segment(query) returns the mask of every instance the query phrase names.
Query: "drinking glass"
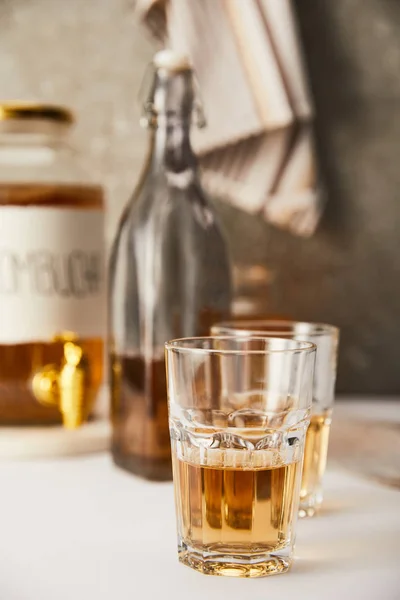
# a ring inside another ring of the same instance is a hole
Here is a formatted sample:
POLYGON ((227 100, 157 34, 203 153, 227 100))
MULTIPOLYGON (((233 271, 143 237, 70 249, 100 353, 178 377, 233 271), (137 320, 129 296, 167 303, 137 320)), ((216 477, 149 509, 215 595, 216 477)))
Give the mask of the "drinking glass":
POLYGON ((172 341, 166 344, 167 378, 169 413, 178 537, 178 554, 181 562, 205 574, 252 577, 286 572, 291 565, 297 520, 305 435, 312 405, 312 386, 316 347, 312 343, 287 339, 240 336, 193 338, 172 341))
POLYGON ((326 466, 336 375, 339 331, 336 327, 326 324, 289 321, 254 320, 244 320, 219 323, 212 328, 212 334, 217 335, 262 336, 276 336, 300 340, 309 341, 317 345, 317 349, 313 393, 313 404, 310 424, 306 436, 305 453, 300 496, 300 517, 312 516, 320 509, 323 499, 322 481, 326 466))

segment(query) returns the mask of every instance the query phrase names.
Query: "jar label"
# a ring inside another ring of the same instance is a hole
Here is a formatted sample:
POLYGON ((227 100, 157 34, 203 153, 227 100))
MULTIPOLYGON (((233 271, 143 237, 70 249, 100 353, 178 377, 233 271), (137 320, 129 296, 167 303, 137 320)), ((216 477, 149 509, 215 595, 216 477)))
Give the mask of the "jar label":
POLYGON ((100 210, 44 207, 2 206, 0 210, 0 343, 19 343, 41 341, 49 341, 62 332, 69 331, 85 338, 102 337, 105 331, 104 213, 100 210))

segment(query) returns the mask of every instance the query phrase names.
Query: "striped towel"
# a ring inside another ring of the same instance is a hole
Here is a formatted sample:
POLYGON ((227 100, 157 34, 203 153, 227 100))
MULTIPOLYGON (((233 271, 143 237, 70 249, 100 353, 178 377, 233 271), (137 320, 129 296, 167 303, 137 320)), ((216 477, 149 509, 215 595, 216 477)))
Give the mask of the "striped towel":
POLYGON ((138 16, 156 38, 165 45, 188 55, 197 74, 208 127, 193 134, 194 149, 201 159, 204 186, 211 195, 218 197, 247 212, 262 215, 267 221, 298 235, 310 236, 316 228, 322 209, 322 193, 316 165, 312 126, 313 108, 308 89, 291 0, 137 0, 136 9, 138 16))

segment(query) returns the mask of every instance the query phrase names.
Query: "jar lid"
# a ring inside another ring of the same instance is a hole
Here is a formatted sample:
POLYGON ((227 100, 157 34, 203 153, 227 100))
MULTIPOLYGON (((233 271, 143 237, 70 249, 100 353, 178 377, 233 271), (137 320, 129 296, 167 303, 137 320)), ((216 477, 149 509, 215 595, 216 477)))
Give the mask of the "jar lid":
POLYGON ((74 117, 72 112, 66 108, 61 106, 35 103, 15 102, 0 103, 0 121, 15 120, 27 120, 31 121, 40 120, 50 121, 62 124, 72 124, 74 121, 74 117))

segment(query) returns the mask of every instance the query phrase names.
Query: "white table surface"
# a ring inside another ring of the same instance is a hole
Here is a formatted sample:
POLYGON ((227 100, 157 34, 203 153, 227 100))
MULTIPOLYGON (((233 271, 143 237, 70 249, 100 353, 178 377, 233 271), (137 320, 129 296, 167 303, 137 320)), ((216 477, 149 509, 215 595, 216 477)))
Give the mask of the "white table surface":
MULTIPOLYGON (((90 457, 18 462, 0 461, 0 600, 124 600, 170 598, 174 600, 289 600, 400 600, 400 492, 371 482, 329 466, 325 481, 325 507, 320 517, 299 521, 295 565, 287 575, 247 580, 202 576, 177 562, 172 484, 156 484, 143 481, 114 468, 106 453, 90 457)), ((365 403, 346 410, 374 410, 374 405, 365 403)), ((398 406, 388 406, 388 411, 398 410, 398 406)))

